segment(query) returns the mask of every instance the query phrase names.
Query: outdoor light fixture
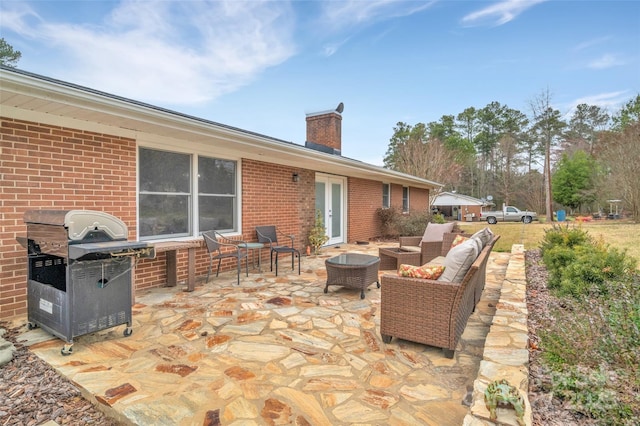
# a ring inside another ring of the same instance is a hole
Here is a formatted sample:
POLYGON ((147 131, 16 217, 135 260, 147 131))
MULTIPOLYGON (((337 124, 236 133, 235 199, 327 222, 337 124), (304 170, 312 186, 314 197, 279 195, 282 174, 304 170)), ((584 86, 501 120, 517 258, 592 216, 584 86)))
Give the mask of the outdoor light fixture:
POLYGON ((292 181, 295 182, 299 182, 300 178, 298 174, 299 173, 293 173, 292 176, 292 181))

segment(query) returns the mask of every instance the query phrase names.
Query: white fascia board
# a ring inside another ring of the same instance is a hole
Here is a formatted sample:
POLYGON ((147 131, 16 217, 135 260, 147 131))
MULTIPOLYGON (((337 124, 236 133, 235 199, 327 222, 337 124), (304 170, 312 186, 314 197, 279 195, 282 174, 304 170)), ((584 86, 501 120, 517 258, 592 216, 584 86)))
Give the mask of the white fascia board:
MULTIPOLYGON (((198 141, 209 143, 220 143, 238 152, 243 158, 309 169, 321 172, 368 179, 377 179, 385 182, 427 189, 440 189, 442 184, 344 157, 312 150, 301 145, 270 137, 158 107, 65 82, 21 71, 2 67, 0 71, 0 92, 4 100, 6 95, 18 95, 76 108, 79 116, 88 111, 101 115, 105 119, 90 122, 96 125, 107 126, 126 131, 165 135, 170 131, 173 138, 192 140, 195 135, 198 141)), ((15 114, 20 106, 9 105, 15 114)), ((37 111, 30 111, 32 115, 37 111)))

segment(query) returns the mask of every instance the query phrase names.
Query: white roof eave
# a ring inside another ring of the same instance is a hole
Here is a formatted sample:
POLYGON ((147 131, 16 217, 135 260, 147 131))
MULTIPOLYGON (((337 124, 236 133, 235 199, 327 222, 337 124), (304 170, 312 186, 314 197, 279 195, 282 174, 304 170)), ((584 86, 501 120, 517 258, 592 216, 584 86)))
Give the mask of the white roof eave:
POLYGON ((5 67, 0 67, 0 98, 3 107, 22 109, 27 109, 31 112, 56 115, 56 111, 63 111, 65 116, 131 131, 155 134, 210 144, 214 143, 224 149, 237 152, 244 158, 352 177, 380 180, 386 182, 427 189, 440 189, 442 184, 337 155, 316 151, 297 144, 172 111, 68 83, 5 67))

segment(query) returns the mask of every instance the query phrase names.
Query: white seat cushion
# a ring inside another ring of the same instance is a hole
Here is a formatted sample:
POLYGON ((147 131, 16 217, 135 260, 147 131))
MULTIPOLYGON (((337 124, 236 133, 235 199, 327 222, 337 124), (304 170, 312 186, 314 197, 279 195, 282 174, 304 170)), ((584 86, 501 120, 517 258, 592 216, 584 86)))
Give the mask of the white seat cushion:
POLYGON ((439 256, 433 259, 432 259, 424 265, 422 266, 431 265, 444 265, 445 257, 443 256, 439 256))
POLYGON ((400 247, 403 251, 416 252, 421 252, 421 248, 418 246, 406 246, 404 245, 400 247))

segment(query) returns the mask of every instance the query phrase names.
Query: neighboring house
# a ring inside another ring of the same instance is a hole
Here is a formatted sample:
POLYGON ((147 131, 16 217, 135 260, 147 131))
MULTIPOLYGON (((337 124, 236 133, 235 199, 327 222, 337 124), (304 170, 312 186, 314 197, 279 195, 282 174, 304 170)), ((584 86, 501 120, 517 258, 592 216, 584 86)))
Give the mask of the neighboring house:
POLYGON ((442 192, 436 196, 432 204, 432 209, 436 209, 446 217, 454 220, 467 221, 470 219, 474 221, 479 220, 482 208, 488 205, 485 201, 468 196, 449 192, 442 192))
MULTIPOLYGON (((0 179, 2 222, 0 229, 0 319, 26 313, 26 250, 15 241, 17 237, 26 235, 23 213, 31 209, 82 209, 103 211, 122 219, 128 227, 129 238, 154 242, 201 239, 200 233, 213 228, 248 241, 256 241, 255 226, 275 224, 284 232, 295 236, 296 245, 304 254, 309 231, 314 224, 316 208, 322 212, 331 244, 364 241, 381 234, 376 209, 391 206, 412 210, 428 210, 430 191, 441 188, 440 184, 341 156, 341 109, 307 115, 307 142, 304 146, 160 108, 12 68, 0 67, 0 146, 1 150, 0 179)), ((156 258, 140 260, 136 268, 135 288, 140 289, 163 285, 167 282, 166 255, 160 252, 156 258)), ((208 258, 204 247, 196 252, 196 276, 207 274, 208 258)), ((187 277, 186 250, 182 250, 177 257, 179 281, 187 277)))

